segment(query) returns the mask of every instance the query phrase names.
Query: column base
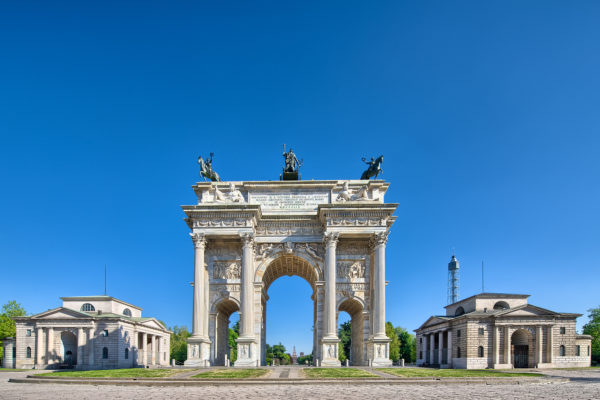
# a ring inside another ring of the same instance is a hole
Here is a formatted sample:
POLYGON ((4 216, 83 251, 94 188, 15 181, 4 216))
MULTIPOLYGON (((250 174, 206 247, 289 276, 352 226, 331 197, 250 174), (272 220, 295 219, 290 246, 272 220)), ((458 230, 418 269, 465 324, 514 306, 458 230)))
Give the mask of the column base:
POLYGON ((200 367, 210 367, 210 349, 211 341, 206 337, 193 336, 187 339, 188 344, 187 349, 188 358, 184 363, 185 366, 200 367))
POLYGON ((240 337, 236 340, 237 342, 237 359, 234 363, 234 367, 256 367, 260 366, 260 359, 256 341, 255 337, 240 337))
POLYGON ((511 364, 507 364, 495 363, 497 364, 493 364, 493 368, 496 369, 512 369, 513 367, 513 365, 511 364))
POLYGON ((389 344, 391 341, 391 339, 384 337, 372 337, 367 343, 367 350, 368 358, 371 362, 370 361, 371 366, 376 367, 388 367, 392 366, 392 361, 389 357, 389 344))
POLYGON ((336 337, 332 337, 328 338, 323 338, 321 341, 321 357, 320 367, 340 367, 341 363, 339 360, 339 356, 338 352, 340 339, 336 337))

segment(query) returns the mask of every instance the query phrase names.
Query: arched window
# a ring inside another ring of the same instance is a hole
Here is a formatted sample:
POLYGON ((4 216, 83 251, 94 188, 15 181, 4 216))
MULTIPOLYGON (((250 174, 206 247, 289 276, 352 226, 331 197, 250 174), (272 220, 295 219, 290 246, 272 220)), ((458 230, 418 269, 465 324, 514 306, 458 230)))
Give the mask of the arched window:
POLYGON ((129 355, 129 349, 127 348, 125 348, 124 357, 126 359, 128 359, 129 355))
POLYGON ((457 358, 461 358, 461 348, 459 347, 457 347, 457 358))
POLYGON ((493 307, 494 310, 505 310, 510 308, 510 307, 507 302, 501 301, 499 301, 495 303, 493 307))
POLYGON ((26 350, 26 358, 31 358, 32 356, 32 352, 31 347, 27 347, 26 350))
POLYGON ((455 310, 455 316, 459 316, 464 314, 465 312, 464 308, 461 306, 459 307, 455 310))
POLYGON ((565 356, 566 354, 565 346, 563 345, 561 345, 560 348, 560 356, 565 356))
POLYGON ((132 315, 131 310, 129 308, 125 308, 123 311, 123 315, 129 317, 133 316, 132 315))
POLYGON ((484 357, 484 348, 483 346, 479 346, 478 349, 478 357, 484 357))
POLYGON ((81 307, 81 311, 95 311, 95 307, 91 304, 89 303, 84 303, 81 307))
POLYGON ((102 351, 102 358, 104 359, 108 359, 108 348, 106 347, 104 347, 102 351))

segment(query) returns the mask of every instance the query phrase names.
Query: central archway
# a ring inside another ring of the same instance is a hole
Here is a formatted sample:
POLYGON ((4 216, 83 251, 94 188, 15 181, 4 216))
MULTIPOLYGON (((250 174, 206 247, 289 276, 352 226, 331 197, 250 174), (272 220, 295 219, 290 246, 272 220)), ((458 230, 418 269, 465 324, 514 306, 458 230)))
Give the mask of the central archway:
POLYGON ((318 290, 323 285, 319 283, 321 272, 319 266, 304 258, 298 255, 284 253, 275 256, 274 258, 263 263, 257 270, 255 283, 262 283, 261 309, 260 338, 260 344, 261 364, 266 366, 266 331, 268 291, 273 282, 279 278, 285 276, 297 276, 305 280, 309 284, 312 289, 311 299, 313 302, 313 344, 312 349, 313 359, 319 358, 318 354, 319 348, 318 344, 321 332, 319 321, 320 304, 323 296, 323 290, 318 290))

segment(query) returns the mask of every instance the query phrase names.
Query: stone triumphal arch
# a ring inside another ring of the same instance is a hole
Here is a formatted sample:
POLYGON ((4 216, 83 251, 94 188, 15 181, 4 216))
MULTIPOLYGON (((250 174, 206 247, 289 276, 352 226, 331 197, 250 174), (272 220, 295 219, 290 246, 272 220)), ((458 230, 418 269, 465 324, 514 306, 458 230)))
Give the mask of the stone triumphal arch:
POLYGON ((230 314, 237 311, 241 314, 236 367, 265 365, 266 308, 269 287, 274 280, 285 275, 299 275, 311 285, 314 305, 313 356, 322 366, 339 366, 338 355, 337 317, 340 311, 346 311, 352 318, 352 337, 351 362, 356 365, 390 366, 389 341, 385 334, 385 249, 389 230, 395 219, 393 214, 398 204, 386 204, 383 199, 389 184, 383 181, 351 180, 345 181, 210 182, 197 184, 193 187, 198 199, 197 205, 183 207, 194 245, 193 320, 192 336, 188 339, 188 358, 185 364, 195 366, 224 365, 228 351, 228 326, 230 314))

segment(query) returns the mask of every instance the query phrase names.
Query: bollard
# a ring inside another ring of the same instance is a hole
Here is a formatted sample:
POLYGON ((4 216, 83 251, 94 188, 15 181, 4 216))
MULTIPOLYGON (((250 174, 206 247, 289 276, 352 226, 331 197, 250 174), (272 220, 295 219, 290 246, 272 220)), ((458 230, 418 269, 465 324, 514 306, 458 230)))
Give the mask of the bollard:
POLYGON ((404 359, 400 359, 400 367, 404 367, 405 365, 405 361, 404 359))
POLYGON ((348 367, 349 367, 349 361, 347 358, 345 361, 345 366, 348 367))

